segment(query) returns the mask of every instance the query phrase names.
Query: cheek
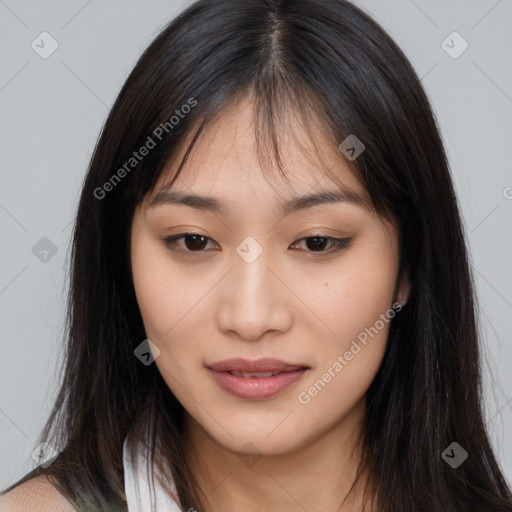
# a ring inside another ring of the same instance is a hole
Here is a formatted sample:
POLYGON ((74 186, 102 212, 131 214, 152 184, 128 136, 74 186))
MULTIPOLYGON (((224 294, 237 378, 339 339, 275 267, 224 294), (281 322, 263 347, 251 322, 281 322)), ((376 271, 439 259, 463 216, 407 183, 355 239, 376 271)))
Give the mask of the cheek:
MULTIPOLYGON (((162 273, 162 265, 160 264, 158 255, 154 254, 140 246, 135 245, 132 254, 132 269, 134 285, 137 300, 148 337, 161 337, 161 333, 165 330, 166 318, 168 314, 173 308, 171 303, 173 296, 170 285, 162 273)), ((167 330, 172 326, 168 325, 167 330)))
POLYGON ((198 343, 194 341, 194 324, 190 322, 193 318, 194 307, 209 287, 204 282, 204 289, 191 285, 191 277, 173 266, 166 248, 157 241, 151 240, 135 241, 132 246, 132 269, 135 292, 147 337, 160 348, 160 354, 155 362, 164 379, 173 391, 178 391, 176 377, 186 375, 191 361, 195 361, 200 353, 198 343))
POLYGON ((325 280, 325 275, 319 280, 322 284, 303 289, 304 296, 309 296, 308 302, 314 305, 314 310, 319 318, 324 322, 330 333, 330 340, 345 340, 354 338, 366 328, 373 326, 380 316, 388 311, 392 304, 394 287, 396 279, 397 267, 393 251, 384 251, 382 246, 374 245, 348 253, 336 269, 331 278, 325 280))
POLYGON ((137 239, 132 245, 132 269, 135 292, 148 337, 152 336, 160 342, 172 333, 174 328, 187 313, 197 295, 193 287, 187 286, 187 276, 173 268, 166 248, 160 241, 148 240, 139 242, 137 239))
POLYGON ((384 293, 372 293, 371 286, 365 294, 361 292, 359 301, 340 295, 337 307, 333 307, 331 302, 325 306, 331 309, 325 311, 325 322, 331 328, 331 335, 317 337, 316 347, 317 359, 310 376, 301 386, 298 392, 297 401, 313 415, 325 414, 334 419, 344 415, 360 400, 364 397, 382 362, 386 347, 390 323, 396 312, 391 309, 388 300, 391 296, 391 288, 384 293))
POLYGON ((318 352, 317 364, 309 379, 301 388, 304 405, 309 399, 313 408, 336 407, 343 409, 351 406, 364 395, 372 381, 382 361, 386 346, 390 323, 396 312, 391 308, 398 264, 395 241, 384 238, 380 239, 374 235, 373 241, 359 245, 357 249, 347 253, 334 278, 322 281, 321 293, 314 297, 316 310, 323 323, 329 330, 329 334, 315 338, 318 352))

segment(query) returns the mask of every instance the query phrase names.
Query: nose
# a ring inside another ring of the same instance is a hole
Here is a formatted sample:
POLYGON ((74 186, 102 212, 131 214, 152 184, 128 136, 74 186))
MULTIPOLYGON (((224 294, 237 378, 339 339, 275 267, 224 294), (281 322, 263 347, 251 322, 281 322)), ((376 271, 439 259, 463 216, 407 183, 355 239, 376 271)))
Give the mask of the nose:
POLYGON ((283 282, 283 277, 279 276, 267 259, 264 251, 255 261, 248 263, 236 254, 233 261, 234 267, 225 277, 219 290, 216 315, 218 327, 224 334, 233 336, 235 334, 243 340, 254 341, 260 340, 268 331, 285 332, 291 328, 293 316, 290 307, 292 293, 283 282))

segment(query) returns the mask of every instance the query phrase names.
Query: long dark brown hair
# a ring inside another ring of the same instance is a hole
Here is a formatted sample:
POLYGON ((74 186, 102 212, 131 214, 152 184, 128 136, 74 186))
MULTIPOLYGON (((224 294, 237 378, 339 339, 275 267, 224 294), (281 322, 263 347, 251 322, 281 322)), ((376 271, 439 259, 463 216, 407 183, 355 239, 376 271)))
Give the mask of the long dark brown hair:
POLYGON ((149 438, 147 457, 172 476, 183 511, 205 504, 182 444, 183 408, 167 387, 155 364, 144 366, 133 353, 146 337, 132 282, 129 246, 130 228, 136 206, 152 191, 166 164, 174 158, 185 137, 193 135, 175 179, 205 126, 237 98, 248 97, 254 102, 259 156, 271 155, 283 175, 277 137, 287 110, 297 112, 306 129, 313 117, 336 146, 353 133, 367 148, 351 166, 370 196, 375 211, 383 217, 397 219, 400 239, 400 270, 408 274, 411 284, 410 300, 391 323, 386 351, 380 368, 368 391, 360 474, 368 475, 367 493, 375 498, 379 512, 512 511, 512 494, 494 456, 483 419, 478 318, 465 235, 443 144, 429 101, 411 64, 385 31, 365 13, 346 0, 198 0, 172 21, 144 52, 122 88, 103 127, 83 185, 72 240, 71 275, 66 326, 66 355, 60 392, 38 443, 47 442, 61 452, 47 468, 39 467, 9 489, 37 475, 46 474, 79 510, 113 510, 124 507, 122 449, 125 436, 133 443, 149 438), (455 441, 468 453, 468 458, 454 470, 440 454, 455 441), (132 154, 144 146, 152 146, 145 156, 132 154))

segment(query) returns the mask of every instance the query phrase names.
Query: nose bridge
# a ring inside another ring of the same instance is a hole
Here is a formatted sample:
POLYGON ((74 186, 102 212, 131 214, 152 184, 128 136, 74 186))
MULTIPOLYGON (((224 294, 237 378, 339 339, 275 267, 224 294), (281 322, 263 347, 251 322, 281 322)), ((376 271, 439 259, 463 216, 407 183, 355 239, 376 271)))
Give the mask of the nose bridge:
POLYGON ((270 250, 264 250, 263 246, 252 237, 247 237, 236 249, 236 254, 233 259, 234 268, 231 274, 229 285, 231 289, 231 293, 229 293, 243 309, 248 309, 247 313, 256 308, 261 310, 272 306, 273 276, 268 267, 270 264, 269 258, 270 250))
POLYGON ((218 315, 219 329, 236 331, 241 337, 248 339, 258 339, 265 331, 286 328, 289 319, 284 300, 279 291, 278 281, 271 270, 270 250, 265 250, 253 237, 247 237, 237 248, 232 260, 233 268, 226 278, 219 304, 218 315))

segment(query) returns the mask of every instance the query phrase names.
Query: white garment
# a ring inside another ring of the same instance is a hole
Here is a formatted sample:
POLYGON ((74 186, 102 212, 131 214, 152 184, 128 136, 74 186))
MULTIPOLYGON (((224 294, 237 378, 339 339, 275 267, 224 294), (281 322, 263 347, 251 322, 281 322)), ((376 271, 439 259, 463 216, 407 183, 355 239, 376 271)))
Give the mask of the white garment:
MULTIPOLYGON (((155 475, 154 484, 156 503, 156 508, 151 508, 150 489, 150 485, 147 474, 146 467, 146 457, 140 445, 137 451, 135 465, 127 448, 127 440, 125 439, 123 446, 123 462, 125 486, 125 493, 127 500, 128 512, 181 512, 182 510, 178 505, 165 491, 156 478, 157 469, 155 467, 154 471, 155 475)), ((176 496, 174 483, 172 489, 176 496)))

